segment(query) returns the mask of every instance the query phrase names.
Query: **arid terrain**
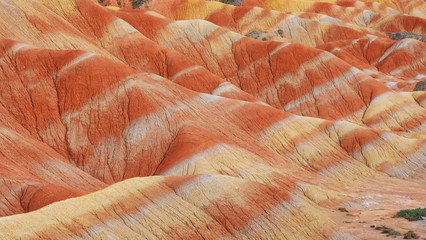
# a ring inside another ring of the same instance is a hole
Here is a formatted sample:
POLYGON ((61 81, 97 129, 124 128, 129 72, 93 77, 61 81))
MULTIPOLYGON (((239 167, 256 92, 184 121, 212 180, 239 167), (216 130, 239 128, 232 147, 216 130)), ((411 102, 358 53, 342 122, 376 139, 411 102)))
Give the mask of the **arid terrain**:
POLYGON ((395 216, 400 210, 426 208, 426 2, 422 0, 225 0, 217 1, 195 0, 0 0, 0 239, 315 239, 403 239, 410 230, 420 239, 426 239, 426 220, 411 221, 395 216))

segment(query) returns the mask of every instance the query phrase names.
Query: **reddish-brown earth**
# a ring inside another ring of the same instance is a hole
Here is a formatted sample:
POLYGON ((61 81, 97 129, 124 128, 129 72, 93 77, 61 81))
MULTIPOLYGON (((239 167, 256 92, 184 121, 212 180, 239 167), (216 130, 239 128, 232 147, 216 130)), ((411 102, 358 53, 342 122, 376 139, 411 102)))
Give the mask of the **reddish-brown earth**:
POLYGON ((426 2, 420 0, 378 1, 248 0, 227 4, 216 1, 194 0, 145 1, 133 11, 133 1, 57 0, 0 0, 0 239, 229 239, 386 239, 386 235, 370 227, 385 225, 401 232, 414 231, 422 238, 426 238, 426 220, 412 222, 393 216, 401 209, 426 207, 426 93, 422 87, 426 78, 426 43, 417 38, 392 39, 392 33, 409 32, 410 37, 426 35, 426 2))

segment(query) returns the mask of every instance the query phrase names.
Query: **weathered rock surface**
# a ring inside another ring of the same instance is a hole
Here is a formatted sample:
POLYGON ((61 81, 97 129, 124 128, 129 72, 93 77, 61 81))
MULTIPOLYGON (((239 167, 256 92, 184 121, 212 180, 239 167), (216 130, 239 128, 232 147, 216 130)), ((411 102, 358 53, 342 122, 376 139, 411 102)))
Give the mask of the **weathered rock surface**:
POLYGON ((426 77, 426 43, 410 38, 392 40, 385 33, 406 31, 425 35, 424 1, 346 1, 246 0, 234 5, 215 1, 194 0, 146 1, 137 2, 139 10, 131 10, 133 1, 103 1, 104 6, 93 0, 0 0, 0 239, 61 239, 65 238, 102 239, 211 239, 226 238, 249 239, 358 239, 374 239, 376 233, 367 231, 362 224, 346 224, 348 216, 333 211, 342 206, 363 221, 384 221, 405 231, 419 229, 419 225, 389 220, 397 209, 391 200, 414 208, 426 204, 426 93, 422 87, 426 77))

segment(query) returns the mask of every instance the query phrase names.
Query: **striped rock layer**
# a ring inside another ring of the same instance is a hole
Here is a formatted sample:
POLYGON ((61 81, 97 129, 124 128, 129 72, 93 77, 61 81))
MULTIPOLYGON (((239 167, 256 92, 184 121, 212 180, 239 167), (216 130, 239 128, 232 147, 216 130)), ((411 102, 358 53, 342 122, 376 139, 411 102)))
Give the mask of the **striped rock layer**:
POLYGON ((195 0, 145 1, 102 1, 103 5, 93 0, 0 0, 0 239, 360 239, 379 239, 383 236, 368 227, 380 221, 401 230, 421 229, 420 225, 390 218, 401 208, 416 208, 426 204, 426 92, 418 91, 426 79, 426 43, 413 38, 391 40, 387 32, 411 32, 418 35, 426 35, 425 1, 347 1, 245 0, 232 5, 214 1, 195 0), (345 206, 350 212, 349 216, 334 210, 345 206))

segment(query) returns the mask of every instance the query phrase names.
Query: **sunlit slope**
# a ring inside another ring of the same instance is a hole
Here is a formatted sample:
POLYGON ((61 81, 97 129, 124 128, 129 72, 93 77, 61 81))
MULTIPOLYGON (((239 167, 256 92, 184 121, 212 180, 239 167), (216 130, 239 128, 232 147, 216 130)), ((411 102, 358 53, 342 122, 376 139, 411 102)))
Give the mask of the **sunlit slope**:
MULTIPOLYGON (((13 58, 8 57, 3 69, 12 66, 16 76, 8 75, 3 81, 3 86, 14 86, 13 90, 0 99, 6 108, 23 127, 36 138, 67 157, 68 162, 108 184, 132 177, 160 174, 173 175, 204 174, 223 174, 235 176, 245 170, 247 179, 256 179, 259 175, 261 183, 273 183, 291 187, 294 177, 310 168, 304 177, 327 168, 343 164, 347 166, 334 174, 351 175, 356 178, 360 174, 370 174, 370 168, 386 172, 392 175, 407 178, 421 165, 424 154, 424 139, 416 139, 423 134, 422 128, 413 129, 412 140, 391 132, 379 131, 342 121, 335 122, 319 119, 301 117, 261 104, 234 100, 190 91, 154 74, 140 73, 129 67, 92 54, 75 51, 55 51, 31 48, 20 43, 6 41, 14 52, 13 58), (38 62, 30 62, 35 50, 38 62), (40 78, 35 78, 31 73, 37 73, 40 78), (378 150, 371 146, 382 146, 378 150), (14 103, 19 96, 22 100, 14 103), (43 55, 49 56, 41 61, 43 55), (25 70, 25 74, 18 69, 25 70)), ((385 106, 386 97, 405 96, 408 101, 413 97, 389 91, 372 101, 365 114, 366 119, 381 113, 380 106, 385 106)))
POLYGON ((299 198, 290 199, 289 195, 276 188, 261 184, 229 177, 216 175, 201 175, 190 177, 159 177, 137 178, 119 183, 98 192, 81 197, 54 204, 35 212, 24 215, 18 215, 11 218, 0 219, 0 235, 3 239, 12 238, 43 238, 54 239, 66 237, 92 239, 138 238, 142 236, 149 239, 180 238, 211 239, 224 237, 229 238, 257 238, 304 239, 313 237, 317 239, 326 239, 333 236, 340 237, 345 235, 336 231, 337 226, 319 212, 299 198), (37 222, 46 223, 40 226, 37 222))
POLYGON ((415 207, 426 203, 426 164, 426 94, 423 90, 426 78, 426 43, 415 38, 392 40, 386 32, 397 30, 424 34, 423 4, 418 1, 396 3, 392 1, 363 2, 357 1, 243 1, 237 6, 211 1, 193 0, 147 1, 137 10, 130 10, 129 1, 109 1, 99 2, 88 0, 2 0, 0 4, 0 197, 0 239, 56 239, 60 238, 93 239, 209 239, 226 238, 249 239, 338 239, 377 238, 377 233, 368 226, 376 221, 389 221, 399 227, 418 229, 416 223, 399 224, 405 220, 391 219, 400 204, 415 207), (340 207, 348 208, 348 214, 335 210, 340 207))

